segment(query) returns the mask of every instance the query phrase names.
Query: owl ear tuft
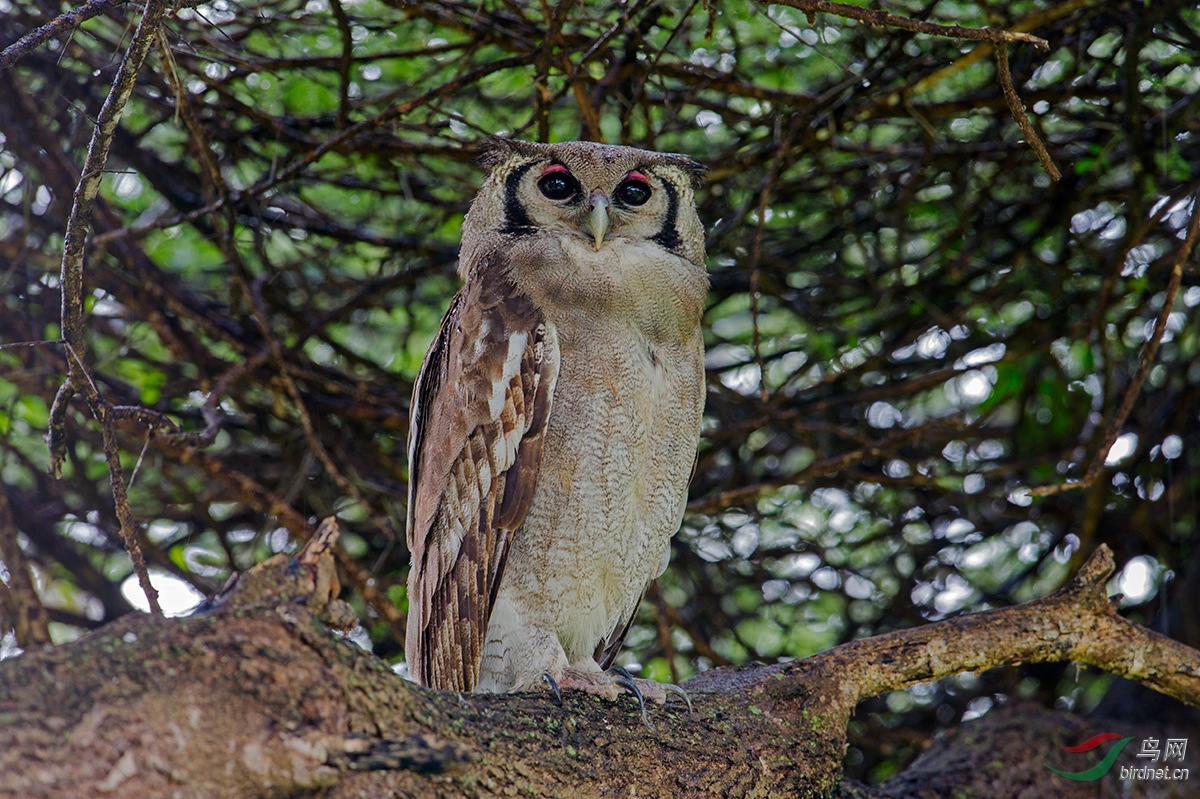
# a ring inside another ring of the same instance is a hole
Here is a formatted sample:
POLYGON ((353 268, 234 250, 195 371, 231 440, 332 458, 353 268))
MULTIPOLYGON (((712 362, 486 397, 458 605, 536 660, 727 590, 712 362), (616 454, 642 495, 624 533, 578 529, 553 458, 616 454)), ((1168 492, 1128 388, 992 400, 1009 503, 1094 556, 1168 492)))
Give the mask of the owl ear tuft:
POLYGON ((488 136, 479 144, 479 153, 475 160, 476 165, 489 170, 505 159, 513 150, 511 140, 495 136, 488 136))
POLYGON ((538 145, 532 143, 496 136, 488 136, 479 144, 479 154, 474 162, 489 171, 513 155, 530 156, 535 156, 539 154, 538 145))
POLYGON ((690 176, 692 189, 699 189, 704 183, 708 167, 704 164, 686 155, 672 153, 670 154, 664 154, 670 159, 670 163, 680 168, 690 176))

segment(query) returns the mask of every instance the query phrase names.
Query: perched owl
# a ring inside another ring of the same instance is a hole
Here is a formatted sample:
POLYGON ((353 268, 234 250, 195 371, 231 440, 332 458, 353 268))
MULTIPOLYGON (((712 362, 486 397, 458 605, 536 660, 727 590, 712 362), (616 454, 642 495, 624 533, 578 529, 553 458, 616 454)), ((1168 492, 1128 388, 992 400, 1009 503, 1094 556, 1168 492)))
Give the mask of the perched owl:
POLYGON ((479 162, 491 169, 464 222, 459 273, 465 282, 448 309, 415 383, 411 414, 408 541, 412 555, 406 653, 412 676, 425 686, 462 691, 507 692, 561 686, 614 698, 624 686, 662 700, 664 686, 608 672, 647 585, 666 568, 670 539, 680 525, 699 438, 704 397, 703 347, 700 324, 708 285, 702 229, 692 197, 704 167, 685 156, 583 142, 547 145, 492 139, 479 162))

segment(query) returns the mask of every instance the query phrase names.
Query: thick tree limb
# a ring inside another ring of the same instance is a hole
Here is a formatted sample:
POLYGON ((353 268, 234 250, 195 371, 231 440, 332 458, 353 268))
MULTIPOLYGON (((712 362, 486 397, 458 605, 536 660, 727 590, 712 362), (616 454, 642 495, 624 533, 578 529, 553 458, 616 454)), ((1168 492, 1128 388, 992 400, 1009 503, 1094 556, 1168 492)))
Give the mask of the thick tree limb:
MULTIPOLYGON (((825 720, 820 732, 831 739, 823 751, 833 755, 844 745, 844 727, 858 701, 889 691, 967 671, 979 671, 1001 665, 1028 662, 1077 662, 1133 679, 1160 692, 1200 706, 1200 652, 1120 617, 1106 594, 1105 583, 1115 568, 1110 549, 1100 546, 1072 582, 1051 596, 1016 607, 991 610, 852 642, 802 660, 750 670, 737 684, 767 714, 777 718, 819 718, 825 720)), ((828 790, 836 783, 837 773, 815 774, 801 785, 828 790)), ((726 683, 725 670, 714 670, 689 682, 689 687, 706 686, 713 679, 726 683)), ((817 757, 815 762, 840 763, 840 757, 817 757)))
POLYGON ((1200 653, 1118 617, 1103 587, 1114 563, 1102 546, 1069 586, 1046 599, 861 640, 792 664, 715 669, 687 683, 697 707, 694 717, 676 704, 656 709, 658 733, 641 725, 633 700, 610 703, 568 693, 561 709, 541 695, 479 696, 422 690, 396 677, 386 665, 329 633, 320 620, 344 627, 348 617, 332 569, 332 525, 325 524, 298 558, 277 557, 248 573, 234 589, 191 618, 171 620, 131 615, 77 642, 0 663, 0 754, 0 796, 35 797, 113 792, 126 796, 297 796, 321 789, 327 797, 493 795, 508 787, 561 796, 637 795, 866 795, 861 788, 838 784, 848 715, 864 697, 939 677, 1013 662, 1076 660, 1139 680, 1175 697, 1200 705, 1200 653))
POLYGON ((862 699, 922 682, 1014 662, 1073 662, 1090 665, 1133 679, 1177 699, 1200 706, 1200 652, 1118 616, 1105 591, 1105 582, 1115 568, 1110 550, 1101 545, 1072 582, 1053 595, 1016 607, 983 611, 913 629, 893 632, 852 642, 802 660, 764 669, 758 681, 775 695, 788 695, 777 686, 809 682, 811 677, 823 672, 838 674, 841 696, 837 699, 851 710, 862 699))

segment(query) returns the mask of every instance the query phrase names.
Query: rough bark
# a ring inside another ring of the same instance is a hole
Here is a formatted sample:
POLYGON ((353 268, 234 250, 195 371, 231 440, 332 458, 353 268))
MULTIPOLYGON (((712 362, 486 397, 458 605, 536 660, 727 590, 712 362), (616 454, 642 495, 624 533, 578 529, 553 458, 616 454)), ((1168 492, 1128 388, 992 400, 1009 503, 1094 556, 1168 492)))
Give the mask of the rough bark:
MULTIPOLYGON (((990 611, 855 642, 807 659, 780 665, 715 669, 688 682, 696 713, 676 703, 650 709, 654 730, 642 724, 632 699, 609 702, 568 692, 560 709, 546 695, 470 696, 419 689, 327 627, 353 623, 348 606, 338 601, 331 546, 336 529, 328 523, 298 557, 270 559, 190 618, 170 619, 131 614, 74 643, 31 651, 0 665, 0 796, 246 797, 489 796, 495 795, 600 796, 933 795, 927 767, 875 790, 839 782, 848 718, 860 698, 940 676, 1019 661, 1077 660, 1131 677, 1192 704, 1200 704, 1200 653, 1119 618, 1104 593, 1112 556, 1102 546, 1070 585, 1051 597, 1014 608, 990 611)), ((966 780, 990 778, 981 767, 960 768, 966 780)), ((969 735, 967 750, 989 750, 969 735)), ((934 775, 946 772, 934 758, 934 775)))

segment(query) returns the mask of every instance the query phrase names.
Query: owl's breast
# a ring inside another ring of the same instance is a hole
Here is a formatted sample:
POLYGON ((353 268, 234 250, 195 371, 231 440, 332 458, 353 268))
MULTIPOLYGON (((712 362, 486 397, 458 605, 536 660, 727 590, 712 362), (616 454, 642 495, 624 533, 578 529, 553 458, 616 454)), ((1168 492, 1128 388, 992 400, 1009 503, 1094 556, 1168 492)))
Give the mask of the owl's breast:
POLYGON ((532 574, 526 589, 543 610, 571 659, 587 655, 634 611, 648 582, 659 574, 672 535, 677 531, 698 441, 703 400, 703 357, 698 327, 690 341, 651 342, 634 324, 586 330, 558 328, 561 364, 547 430, 538 482, 527 518, 515 537, 506 574, 532 574))

